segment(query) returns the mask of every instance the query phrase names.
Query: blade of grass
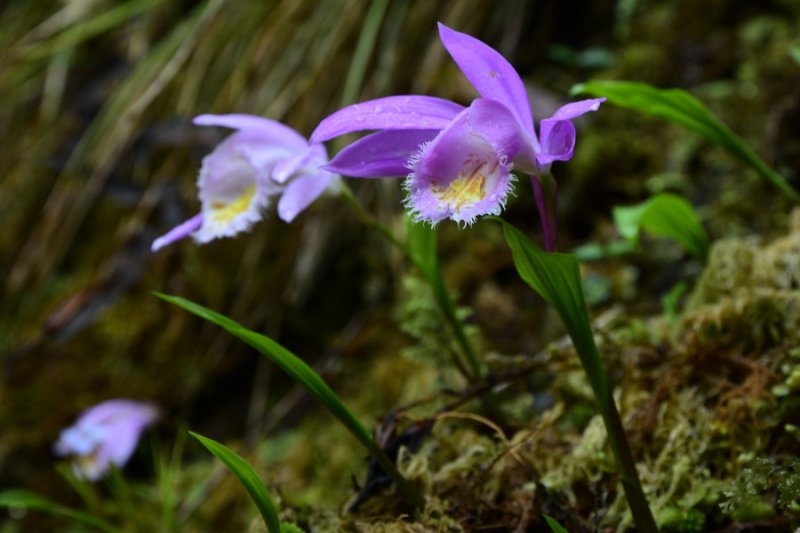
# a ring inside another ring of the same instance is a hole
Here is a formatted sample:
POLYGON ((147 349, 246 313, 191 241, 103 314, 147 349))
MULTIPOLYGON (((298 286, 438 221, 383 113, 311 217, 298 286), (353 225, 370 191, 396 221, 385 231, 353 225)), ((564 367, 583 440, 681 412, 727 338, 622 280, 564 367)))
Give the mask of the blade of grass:
POLYGON ((37 510, 84 524, 109 533, 119 533, 119 529, 89 513, 73 509, 56 503, 30 492, 21 490, 7 490, 0 493, 0 507, 11 508, 17 507, 37 510))
POLYGON ((594 80, 572 87, 571 94, 585 94, 606 98, 612 104, 661 118, 680 125, 699 134, 711 142, 724 148, 757 171, 762 177, 771 183, 793 202, 800 202, 800 194, 779 174, 773 170, 699 100, 687 92, 679 89, 659 89, 647 84, 638 82, 603 80, 594 80))
POLYGON ((547 514, 543 514, 543 517, 553 533, 568 533, 566 529, 555 519, 547 514))
POLYGON ((236 476, 247 491, 258 508, 265 523, 269 533, 280 533, 280 523, 276 508, 268 494, 262 481, 251 464, 239 455, 215 440, 203 436, 193 432, 189 431, 190 435, 199 441, 205 448, 226 465, 231 472, 236 476))
POLYGON ((367 66, 373 51, 380 26, 388 4, 388 0, 373 0, 364 21, 346 80, 345 85, 339 107, 345 107, 355 101, 363 82, 367 66))
POLYGON ((417 509, 422 503, 421 498, 411 490, 403 476, 398 472, 393 462, 387 457, 374 440, 371 435, 360 422, 314 370, 298 357, 270 338, 252 331, 225 316, 182 298, 163 294, 155 293, 156 296, 221 327, 234 336, 242 340, 257 350, 282 369, 296 381, 301 384, 337 418, 361 443, 395 484, 409 503, 417 509))
POLYGON ((61 33, 43 42, 36 43, 19 51, 20 58, 27 61, 41 59, 62 51, 70 49, 94 37, 107 32, 125 23, 136 16, 141 14, 161 4, 160 0, 132 0, 115 6, 104 12, 97 15, 90 19, 74 23, 69 26, 61 33))

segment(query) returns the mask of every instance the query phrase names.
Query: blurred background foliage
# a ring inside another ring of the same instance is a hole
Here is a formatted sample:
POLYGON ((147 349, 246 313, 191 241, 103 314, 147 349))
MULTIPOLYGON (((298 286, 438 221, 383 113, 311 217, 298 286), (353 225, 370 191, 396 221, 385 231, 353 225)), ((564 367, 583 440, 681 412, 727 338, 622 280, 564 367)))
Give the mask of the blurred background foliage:
MULTIPOLYGON (((437 40, 436 20, 480 38, 501 51, 524 76, 537 117, 544 117, 565 101, 571 85, 594 77, 635 80, 691 90, 796 187, 800 179, 800 67, 789 53, 800 45, 800 1, 789 0, 743 3, 732 0, 603 0, 598 2, 451 0, 436 2, 388 0, 362 82, 348 95, 344 85, 371 1, 360 0, 297 1, 9 0, 0 10, 0 129, 2 133, 0 205, 0 487, 23 486, 68 503, 76 500, 65 483, 54 482, 52 442, 83 408, 109 397, 155 400, 167 413, 157 437, 169 444, 186 426, 220 440, 243 441, 295 503, 339 506, 347 497, 350 476, 364 467, 356 445, 280 374, 226 334, 151 296, 154 290, 180 295, 227 314, 249 327, 267 333, 317 366, 335 389, 344 391, 364 420, 373 421, 399 405, 436 392, 447 379, 437 365, 399 353, 433 332, 412 320, 425 311, 400 258, 333 199, 321 201, 289 226, 270 214, 248 234, 199 247, 188 240, 151 255, 151 240, 198 210, 195 182, 200 160, 227 132, 192 126, 191 117, 203 113, 252 113, 283 121, 307 135, 320 119, 350 100, 406 93, 433 94, 467 103, 475 94, 437 40), (277 463, 276 457, 300 464, 294 471, 277 463)), ((559 183, 562 248, 612 239, 611 208, 665 190, 681 193, 696 205, 713 239, 756 234, 767 240, 788 233, 790 205, 758 177, 722 151, 673 126, 607 106, 581 125, 574 162, 554 168, 559 183)), ((495 228, 480 224, 465 232, 448 223, 441 226, 443 260, 449 281, 481 335, 486 354, 533 354, 560 335, 553 316, 515 278, 510 259, 495 228)), ((643 318, 660 313, 660 299, 677 281, 696 278, 703 266, 660 241, 645 254, 587 266, 587 278, 597 283, 596 311, 643 318)), ((184 530, 235 530, 252 516, 242 493, 218 490, 199 508, 182 508, 184 530)), ((385 224, 402 229, 400 182, 351 182, 358 195, 385 224)), ((535 234, 537 230, 529 186, 520 183, 506 216, 535 234)), ((192 446, 186 468, 175 489, 188 492, 209 474, 208 458, 192 446)), ((144 453, 135 459, 131 475, 147 478, 152 472, 144 453)), ((584 430, 589 419, 576 410, 564 430, 584 430)), ((687 391, 671 398, 681 405, 706 401, 687 391)), ((628 362, 613 359, 610 366, 620 379, 628 362)), ((785 330, 768 345, 781 346, 793 337, 785 330)), ((543 372, 551 378, 563 370, 558 364, 543 372)), ((709 317, 693 315, 697 332, 709 317)), ((573 512, 593 513, 591 506, 574 505, 573 512)))

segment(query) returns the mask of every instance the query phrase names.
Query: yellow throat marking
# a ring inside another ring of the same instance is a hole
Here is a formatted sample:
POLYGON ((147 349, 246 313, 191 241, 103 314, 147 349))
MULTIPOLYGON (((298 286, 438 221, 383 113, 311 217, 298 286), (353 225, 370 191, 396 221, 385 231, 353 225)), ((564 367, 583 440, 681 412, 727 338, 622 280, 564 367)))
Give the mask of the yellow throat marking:
POLYGON ((241 196, 226 204, 222 202, 215 201, 211 204, 213 220, 217 223, 224 224, 229 224, 234 218, 248 209, 256 191, 255 185, 252 185, 245 190, 241 196))
POLYGON ((484 187, 486 179, 484 174, 478 172, 482 170, 483 165, 479 165, 469 175, 462 175, 458 178, 453 180, 445 187, 439 186, 434 182, 432 185, 432 191, 438 200, 459 211, 466 206, 471 205, 485 198, 486 194, 484 187))

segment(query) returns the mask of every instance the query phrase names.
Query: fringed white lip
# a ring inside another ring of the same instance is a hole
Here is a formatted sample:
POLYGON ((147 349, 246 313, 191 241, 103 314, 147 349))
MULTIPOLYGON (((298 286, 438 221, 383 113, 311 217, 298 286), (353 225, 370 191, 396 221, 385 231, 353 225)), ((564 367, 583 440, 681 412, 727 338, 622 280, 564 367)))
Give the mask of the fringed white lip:
POLYGON ((474 130, 470 124, 469 109, 465 111, 458 117, 432 141, 422 146, 419 152, 410 162, 411 171, 405 183, 409 193, 406 204, 415 219, 435 224, 447 218, 460 223, 471 224, 480 216, 501 213, 511 188, 512 178, 506 156, 498 151, 488 140, 474 130))
POLYGON ((295 131, 280 123, 263 118, 246 115, 203 115, 195 120, 198 124, 231 127, 239 130, 228 137, 204 158, 198 178, 199 197, 202 205, 201 212, 154 241, 151 248, 154 251, 191 235, 197 243, 206 243, 219 237, 230 237, 250 229, 252 225, 259 221, 272 196, 282 196, 279 205, 279 216, 288 223, 332 185, 338 176, 320 168, 328 163, 327 153, 321 144, 311 145, 295 131))

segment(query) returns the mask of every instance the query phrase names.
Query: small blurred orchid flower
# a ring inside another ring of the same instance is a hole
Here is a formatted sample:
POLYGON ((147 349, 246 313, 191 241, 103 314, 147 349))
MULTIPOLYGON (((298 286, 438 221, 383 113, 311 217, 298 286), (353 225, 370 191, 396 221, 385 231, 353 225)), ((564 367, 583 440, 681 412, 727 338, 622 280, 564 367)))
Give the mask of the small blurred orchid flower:
POLYGON ((453 102, 434 97, 414 95, 385 97, 346 107, 325 118, 311 135, 311 142, 322 142, 347 133, 368 130, 380 130, 355 142, 339 152, 326 168, 339 174, 357 177, 407 176, 405 186, 409 192, 407 204, 415 218, 435 224, 446 218, 470 224, 480 215, 499 214, 504 206, 513 178, 511 168, 533 175, 534 187, 538 176, 547 174, 552 161, 566 161, 572 158, 576 134, 571 120, 598 108, 605 98, 585 100, 568 104, 558 109, 552 117, 540 121, 538 138, 525 88, 517 72, 498 52, 476 38, 453 30, 440 23, 439 34, 443 45, 481 96, 466 108, 453 102))
POLYGON ((84 411, 74 425, 62 431, 58 440, 54 446, 54 452, 60 456, 69 456, 73 458, 73 470, 79 478, 95 481, 107 474, 112 464, 117 467, 122 467, 128 460, 134 451, 142 432, 158 418, 159 412, 153 405, 132 400, 116 399, 103 402, 84 411))
POLYGON ((277 213, 283 221, 290 222, 326 190, 335 188, 339 177, 319 167, 328 163, 326 148, 320 143, 311 144, 297 132, 284 124, 266 118, 240 114, 222 115, 200 115, 193 120, 195 124, 205 126, 221 126, 236 130, 203 159, 198 181, 201 212, 154 241, 151 248, 152 252, 190 235, 199 243, 206 243, 216 238, 233 236, 248 229, 262 218, 262 212, 272 196, 280 196, 277 213))

